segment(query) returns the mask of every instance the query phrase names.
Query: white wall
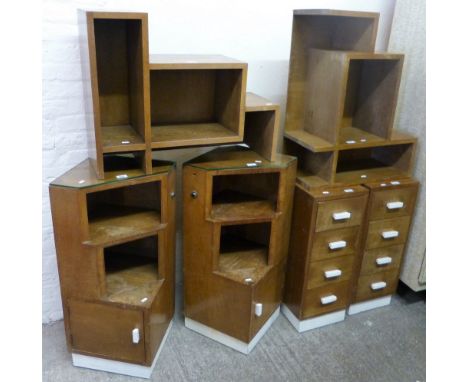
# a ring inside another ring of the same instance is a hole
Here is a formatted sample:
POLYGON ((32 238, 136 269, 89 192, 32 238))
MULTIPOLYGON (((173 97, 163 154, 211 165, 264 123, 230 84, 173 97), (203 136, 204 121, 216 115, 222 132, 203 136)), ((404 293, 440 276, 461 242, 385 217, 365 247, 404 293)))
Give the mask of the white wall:
POLYGON ((76 10, 80 8, 96 10, 117 10, 147 12, 149 16, 150 53, 191 53, 222 54, 249 62, 247 89, 281 103, 284 112, 287 83, 288 65, 293 9, 329 8, 380 12, 380 25, 377 40, 377 50, 386 50, 395 0, 262 1, 228 0, 198 1, 165 0, 43 0, 43 256, 43 322, 47 323, 63 317, 60 296, 48 192, 48 184, 56 177, 86 158, 86 141, 76 10))

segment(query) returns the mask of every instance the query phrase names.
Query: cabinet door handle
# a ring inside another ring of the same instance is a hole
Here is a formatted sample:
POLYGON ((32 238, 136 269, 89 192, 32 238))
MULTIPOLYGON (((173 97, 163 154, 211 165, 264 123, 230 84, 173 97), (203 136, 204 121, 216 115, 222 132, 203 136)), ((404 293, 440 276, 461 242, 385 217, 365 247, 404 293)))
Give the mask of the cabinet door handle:
POLYGON ((386 265, 392 263, 392 258, 387 256, 388 257, 381 257, 376 259, 376 264, 380 266, 382 265, 386 265))
POLYGON ((378 290, 384 289, 387 285, 387 283, 383 281, 379 281, 381 282, 376 282, 371 284, 371 289, 375 291, 378 290))
POLYGON ((351 218, 351 212, 347 211, 343 211, 341 212, 337 212, 333 213, 333 220, 339 221, 343 220, 347 220, 351 218))
POLYGON ((392 202, 388 202, 387 205, 386 203, 387 209, 392 210, 400 209, 404 207, 404 203, 401 201, 396 201, 392 202))
POLYGON ((263 304, 261 303, 256 303, 255 306, 255 315, 259 317, 262 315, 263 311, 263 304))
POLYGON ((347 242, 343 240, 339 240, 341 241, 328 242, 330 243, 328 245, 331 250, 342 249, 340 248, 345 248, 347 244, 347 242))
POLYGON ((134 344, 138 344, 140 340, 140 335, 139 330, 138 328, 134 328, 132 331, 132 341, 134 344))
POLYGON ((342 275, 342 271, 339 269, 335 269, 333 270, 325 271, 324 274, 326 279, 328 279, 338 277, 342 275))
POLYGON ((333 303, 337 301, 337 296, 333 295, 329 295, 329 296, 322 297, 321 300, 322 305, 327 305, 333 303))
POLYGON ((391 230, 387 231, 383 231, 381 234, 384 240, 385 239, 390 239, 395 238, 399 236, 399 232, 395 230, 391 230))

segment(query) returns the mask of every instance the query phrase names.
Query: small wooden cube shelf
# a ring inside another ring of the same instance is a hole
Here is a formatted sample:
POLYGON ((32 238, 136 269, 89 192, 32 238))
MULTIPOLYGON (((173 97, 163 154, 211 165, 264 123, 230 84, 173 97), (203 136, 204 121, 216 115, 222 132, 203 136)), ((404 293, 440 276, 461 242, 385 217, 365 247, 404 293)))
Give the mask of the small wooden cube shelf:
POLYGON ((152 55, 150 59, 151 129, 152 138, 150 147, 157 149, 241 142, 243 137, 247 64, 224 56, 182 55, 152 55))
MULTIPOLYGON (((50 194, 67 344, 75 365, 140 376, 149 377, 158 351, 164 340, 174 312, 174 299, 175 201, 173 197, 175 185, 175 169, 172 163, 152 162, 152 175, 143 175, 140 170, 130 170, 118 179, 111 170, 104 179, 97 179, 91 160, 86 160, 51 183, 50 194), (117 365, 104 359, 120 361, 117 365)), ((118 164, 120 169, 130 158, 120 158, 118 164)))
POLYGON ((256 152, 240 147, 218 148, 184 165, 183 185, 184 189, 184 278, 185 324, 189 328, 244 353, 249 353, 277 316, 282 294, 289 233, 296 160, 290 156, 279 155, 276 162, 267 161, 256 152))

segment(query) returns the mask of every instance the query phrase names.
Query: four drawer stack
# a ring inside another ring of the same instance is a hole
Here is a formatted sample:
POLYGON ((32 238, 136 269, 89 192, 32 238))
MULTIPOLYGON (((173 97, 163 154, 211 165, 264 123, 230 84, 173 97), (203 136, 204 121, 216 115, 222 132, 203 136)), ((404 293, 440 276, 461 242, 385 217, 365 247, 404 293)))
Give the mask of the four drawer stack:
POLYGON ((400 268, 414 208, 419 183, 411 179, 405 179, 388 182, 371 183, 363 185, 370 190, 367 224, 364 237, 362 261, 356 265, 356 274, 358 278, 352 300, 353 304, 349 307, 348 314, 354 314, 366 310, 389 304, 391 296, 395 291, 398 283, 400 268))
POLYGON ((293 212, 297 218, 293 222, 291 234, 288 269, 286 283, 283 311, 299 332, 343 320, 345 316, 345 310, 349 304, 354 277, 353 272, 359 253, 362 227, 366 209, 368 190, 361 186, 347 187, 332 187, 324 189, 313 189, 308 191, 297 185, 293 212))

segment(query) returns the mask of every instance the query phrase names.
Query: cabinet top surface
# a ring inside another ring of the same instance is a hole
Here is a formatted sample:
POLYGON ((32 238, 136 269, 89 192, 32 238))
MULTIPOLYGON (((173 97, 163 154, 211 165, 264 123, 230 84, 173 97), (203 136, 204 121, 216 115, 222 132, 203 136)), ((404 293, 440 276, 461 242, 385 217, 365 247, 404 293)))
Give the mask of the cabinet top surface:
POLYGON ((323 9, 299 9, 294 11, 294 15, 301 16, 338 16, 345 17, 368 18, 378 18, 380 13, 375 12, 371 12, 351 11, 345 10, 323 9))
POLYGON ((404 58, 404 54, 388 52, 367 52, 357 51, 341 50, 323 49, 311 48, 309 51, 312 53, 317 53, 326 55, 337 56, 341 56, 345 58, 356 60, 362 59, 363 60, 399 60, 404 58))
POLYGON ((327 186, 313 188, 306 190, 307 192, 317 200, 323 200, 339 198, 359 196, 368 193, 368 190, 364 187, 359 185, 347 186, 335 186, 331 185, 327 186))
POLYGON ((243 68, 247 68, 247 63, 228 57, 220 55, 210 55, 188 54, 154 54, 150 56, 150 61, 149 59, 150 69, 154 70, 159 69, 206 69, 243 68))
POLYGON ((86 159, 70 170, 60 176, 51 182, 49 186, 67 187, 81 189, 119 182, 126 180, 140 178, 170 172, 174 167, 173 162, 153 161, 153 170, 152 175, 147 175, 140 169, 112 170, 105 173, 105 179, 98 179, 93 166, 90 160, 86 159))
POLYGON ((278 104, 271 101, 254 93, 248 92, 246 94, 246 112, 265 111, 271 110, 275 110, 279 108, 278 104))
POLYGON ((240 146, 232 146, 219 148, 198 157, 187 163, 185 165, 208 170, 218 170, 241 169, 254 169, 277 168, 286 168, 297 159, 291 156, 278 154, 278 159, 273 162, 268 161, 257 153, 247 148, 240 146))
POLYGON ((147 13, 139 12, 115 11, 95 10, 80 9, 79 12, 81 13, 85 13, 89 18, 94 19, 140 19, 147 18, 148 14, 147 13))

